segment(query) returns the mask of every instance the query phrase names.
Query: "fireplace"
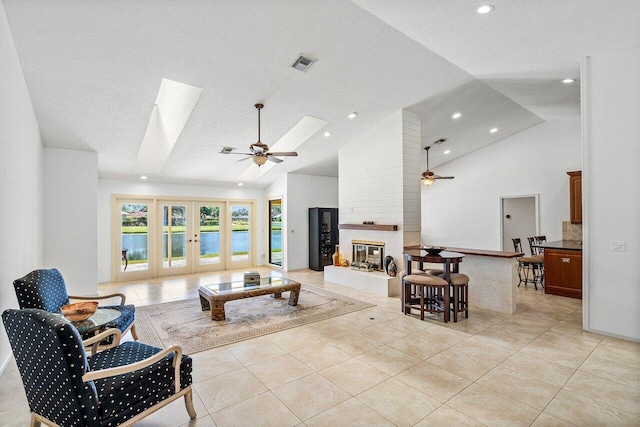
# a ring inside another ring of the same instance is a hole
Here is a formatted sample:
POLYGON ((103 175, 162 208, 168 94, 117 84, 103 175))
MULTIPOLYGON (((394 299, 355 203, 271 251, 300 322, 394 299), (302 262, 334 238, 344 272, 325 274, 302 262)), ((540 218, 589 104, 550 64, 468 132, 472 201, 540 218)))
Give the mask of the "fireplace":
POLYGON ((352 268, 368 271, 384 271, 383 261, 385 256, 384 253, 384 242, 357 240, 352 240, 352 268))

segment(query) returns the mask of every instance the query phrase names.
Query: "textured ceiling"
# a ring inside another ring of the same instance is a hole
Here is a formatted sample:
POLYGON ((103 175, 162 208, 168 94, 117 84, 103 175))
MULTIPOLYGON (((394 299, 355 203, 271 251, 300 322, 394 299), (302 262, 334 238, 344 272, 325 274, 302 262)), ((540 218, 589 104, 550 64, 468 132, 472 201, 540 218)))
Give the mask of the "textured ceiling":
POLYGON ((289 158, 247 185, 266 186, 288 171, 337 177, 337 150, 398 109, 409 108, 423 117, 423 145, 444 136, 453 152, 446 159, 437 151, 431 152, 432 167, 546 120, 579 113, 579 85, 564 86, 558 81, 568 76, 579 78, 579 57, 638 45, 640 38, 640 2, 636 0, 609 2, 586 0, 494 1, 496 12, 482 17, 474 12, 475 1, 354 0, 220 1, 114 1, 2 0, 46 146, 98 151, 100 177, 138 179, 133 167, 163 78, 202 88, 202 94, 161 172, 149 179, 167 182, 234 183, 251 165, 220 153, 223 146, 233 146, 244 152, 257 138, 255 102, 263 102, 261 141, 272 146, 306 115, 327 121, 327 125, 297 148, 299 157, 289 158), (301 53, 318 60, 305 74, 289 67, 301 53), (462 109, 465 115, 453 123, 449 114, 462 109), (495 135, 486 134, 491 125, 501 128, 495 135), (355 119, 346 118, 351 111, 359 112, 355 119))

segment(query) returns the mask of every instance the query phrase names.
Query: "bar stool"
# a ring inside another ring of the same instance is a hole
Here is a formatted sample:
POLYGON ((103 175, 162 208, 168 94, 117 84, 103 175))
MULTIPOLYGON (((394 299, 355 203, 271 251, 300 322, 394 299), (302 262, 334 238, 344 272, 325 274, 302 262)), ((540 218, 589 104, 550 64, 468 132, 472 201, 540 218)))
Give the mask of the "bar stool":
MULTIPOLYGON (((457 323, 457 314, 461 312, 465 312, 465 317, 468 318, 468 309, 469 299, 468 292, 469 276, 459 273, 450 273, 450 284, 453 291, 452 301, 453 321, 457 323)), ((443 275, 439 275, 439 277, 443 277, 443 275)))
POLYGON ((404 314, 408 314, 412 308, 420 308, 420 319, 424 321, 424 315, 425 311, 432 313, 443 313, 444 321, 446 324, 450 318, 450 298, 449 285, 446 280, 436 276, 425 274, 412 274, 403 277, 403 286, 405 298, 403 310, 404 314))
MULTIPOLYGON (((544 287, 542 280, 543 280, 543 260, 535 257, 520 257, 516 259, 518 263, 518 273, 519 279, 518 288, 523 282, 527 287, 527 283, 532 283, 537 291, 537 283, 539 282, 544 287), (529 273, 532 273, 533 277, 529 279, 529 273)), ((520 238, 513 238, 514 248, 515 252, 522 252, 521 242, 520 238)))

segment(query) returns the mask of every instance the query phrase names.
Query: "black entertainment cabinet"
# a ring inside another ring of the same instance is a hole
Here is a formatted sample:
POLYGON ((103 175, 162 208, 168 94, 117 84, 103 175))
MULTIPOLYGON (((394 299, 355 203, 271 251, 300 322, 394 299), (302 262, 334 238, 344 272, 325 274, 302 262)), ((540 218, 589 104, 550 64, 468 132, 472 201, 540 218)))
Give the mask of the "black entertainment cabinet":
POLYGON ((338 217, 338 208, 316 208, 309 208, 309 268, 318 271, 323 271, 325 265, 332 265, 332 256, 335 251, 335 247, 339 242, 338 217))

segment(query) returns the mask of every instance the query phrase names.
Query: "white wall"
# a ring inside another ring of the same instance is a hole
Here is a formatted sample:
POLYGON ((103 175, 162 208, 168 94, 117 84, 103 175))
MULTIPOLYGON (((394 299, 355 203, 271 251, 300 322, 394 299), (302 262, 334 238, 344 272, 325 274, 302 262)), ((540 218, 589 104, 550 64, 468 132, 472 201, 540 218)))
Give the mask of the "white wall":
POLYGON ((282 197, 283 208, 282 241, 284 254, 283 263, 283 271, 309 268, 309 238, 308 208, 313 207, 338 208, 338 178, 289 173, 265 189, 265 198, 282 197))
MULTIPOLYGON (((12 284, 13 280, 22 276, 35 269, 42 267, 43 255, 43 148, 38 125, 2 2, 0 2, 0 145, 2 152, 0 158, 0 258, 0 311, 18 306, 12 284)), ((10 357, 11 352, 4 328, 0 321, 0 373, 4 368, 10 357)))
POLYGON ((566 171, 581 170, 581 139, 580 118, 575 118, 558 121, 547 121, 503 140, 499 141, 439 167, 433 168, 436 174, 444 176, 453 175, 456 179, 437 181, 429 187, 422 186, 422 243, 481 249, 499 250, 501 243, 500 218, 500 197, 539 194, 540 210, 540 235, 546 235, 548 241, 562 239, 562 222, 569 219, 569 178, 566 171))
POLYGON ((585 297, 584 326, 589 330, 640 341, 640 273, 637 267, 640 255, 640 169, 638 164, 640 160, 640 49, 588 57, 583 62, 583 90, 582 94, 584 133, 583 208, 584 256, 583 262, 585 297), (611 252, 611 241, 625 241, 626 252, 611 252))
POLYGON ((98 156, 96 152, 78 151, 46 147, 44 151, 44 176, 45 180, 44 203, 44 228, 46 232, 44 240, 44 265, 48 268, 58 268, 65 279, 68 293, 72 295, 98 295, 97 269, 97 212, 98 156))
MULTIPOLYGON (((111 198, 112 194, 116 195, 182 197, 236 199, 255 200, 256 206, 257 254, 256 265, 264 264, 266 255, 265 242, 266 231, 265 226, 265 191, 259 188, 211 186, 207 185, 170 184, 162 183, 125 181, 98 179, 98 282, 110 282, 112 279, 110 275, 111 249, 111 198)), ((116 256, 120 259, 119 252, 116 256)))
POLYGON ((287 181, 286 217, 287 221, 285 230, 287 235, 287 249, 286 253, 287 261, 286 270, 309 268, 309 222, 308 209, 311 207, 338 208, 338 178, 295 174, 289 173, 287 181))

